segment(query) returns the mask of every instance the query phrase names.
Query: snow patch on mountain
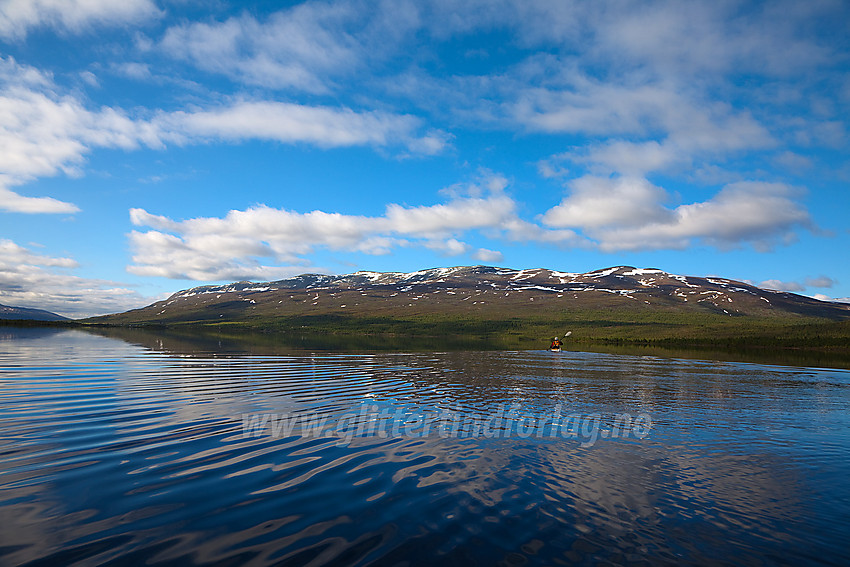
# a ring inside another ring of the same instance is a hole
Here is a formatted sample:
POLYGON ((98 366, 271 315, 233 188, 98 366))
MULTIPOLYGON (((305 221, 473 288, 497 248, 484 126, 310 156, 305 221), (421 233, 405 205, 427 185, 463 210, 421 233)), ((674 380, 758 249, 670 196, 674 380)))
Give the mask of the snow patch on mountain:
POLYGON ((790 293, 765 290, 743 282, 716 277, 700 277, 672 274, 656 268, 637 268, 630 266, 617 266, 581 273, 532 268, 519 270, 481 265, 436 268, 405 272, 379 272, 365 270, 343 275, 305 274, 273 282, 241 282, 200 286, 175 293, 165 302, 154 304, 156 313, 168 307, 168 313, 181 309, 215 309, 216 303, 233 310, 232 302, 241 300, 266 316, 284 315, 294 313, 321 313, 326 309, 340 309, 345 300, 346 309, 392 313, 393 308, 415 306, 442 312, 460 308, 464 314, 470 305, 484 305, 483 298, 493 297, 492 304, 500 304, 508 308, 520 298, 569 310, 584 302, 595 307, 616 308, 605 296, 612 295, 653 305, 684 306, 722 311, 722 305, 739 314, 789 310, 796 313, 809 314, 828 311, 833 316, 842 317, 843 304, 824 302, 790 293))

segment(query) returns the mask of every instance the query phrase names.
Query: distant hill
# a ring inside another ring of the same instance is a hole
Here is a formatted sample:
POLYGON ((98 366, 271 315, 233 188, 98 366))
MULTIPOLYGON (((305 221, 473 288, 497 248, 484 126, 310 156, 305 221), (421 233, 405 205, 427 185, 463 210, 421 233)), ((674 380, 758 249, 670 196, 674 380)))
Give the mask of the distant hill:
POLYGON ((768 325, 850 320, 850 305, 821 301, 792 293, 772 291, 725 278, 682 276, 658 270, 620 266, 583 273, 569 273, 543 269, 518 270, 481 266, 430 269, 408 273, 358 272, 341 276, 308 274, 273 282, 242 282, 197 287, 177 292, 167 299, 133 311, 89 319, 89 323, 131 324, 242 323, 256 327, 291 328, 300 326, 331 331, 363 329, 378 332, 402 332, 429 329, 432 333, 498 331, 523 328, 567 325, 592 329, 596 336, 678 336, 681 330, 722 325, 732 328, 748 324, 768 325))
POLYGON ((54 313, 39 309, 13 307, 0 304, 0 320, 25 320, 48 321, 64 321, 69 320, 68 318, 54 313))

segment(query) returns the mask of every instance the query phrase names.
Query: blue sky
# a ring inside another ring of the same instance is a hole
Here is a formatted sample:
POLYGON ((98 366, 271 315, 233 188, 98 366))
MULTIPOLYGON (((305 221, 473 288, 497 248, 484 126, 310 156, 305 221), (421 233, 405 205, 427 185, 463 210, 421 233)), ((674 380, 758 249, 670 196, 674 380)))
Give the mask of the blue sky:
POLYGON ((580 271, 624 264, 692 275, 717 275, 824 298, 850 297, 848 121, 850 102, 850 5, 841 1, 706 2, 471 0, 280 2, 205 2, 193 0, 1 0, 0 5, 0 304, 42 308, 71 316, 109 313, 143 305, 185 287, 221 281, 278 279, 305 272, 408 271, 431 267, 478 264, 580 271))

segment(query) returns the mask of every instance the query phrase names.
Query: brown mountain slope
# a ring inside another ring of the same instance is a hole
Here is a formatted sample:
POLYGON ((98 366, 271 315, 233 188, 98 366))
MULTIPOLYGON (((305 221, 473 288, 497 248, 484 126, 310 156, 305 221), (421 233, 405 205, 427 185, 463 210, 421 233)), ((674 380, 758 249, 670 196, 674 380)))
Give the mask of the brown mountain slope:
POLYGON ((783 292, 771 291, 733 280, 674 275, 658 270, 620 266, 581 274, 560 272, 544 269, 522 270, 476 266, 472 267, 439 268, 409 273, 360 272, 341 276, 309 274, 279 281, 262 283, 242 282, 217 286, 202 286, 178 292, 167 299, 144 308, 88 320, 93 323, 124 324, 206 322, 250 322, 321 316, 381 319, 452 318, 482 320, 528 319, 571 319, 583 313, 617 313, 619 317, 654 318, 735 318, 780 319, 786 321, 818 319, 837 320, 850 319, 850 306, 783 292))

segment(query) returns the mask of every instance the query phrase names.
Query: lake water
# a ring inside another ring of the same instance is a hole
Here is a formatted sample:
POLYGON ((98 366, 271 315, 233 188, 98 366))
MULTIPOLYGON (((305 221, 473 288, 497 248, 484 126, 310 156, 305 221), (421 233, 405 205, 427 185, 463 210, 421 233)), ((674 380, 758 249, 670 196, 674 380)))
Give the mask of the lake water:
POLYGON ((75 331, 0 329, 0 565, 514 565, 847 564, 850 518, 850 371, 841 370, 574 352, 477 352, 345 354, 298 352, 270 355, 169 348, 155 339, 133 342, 75 331))

